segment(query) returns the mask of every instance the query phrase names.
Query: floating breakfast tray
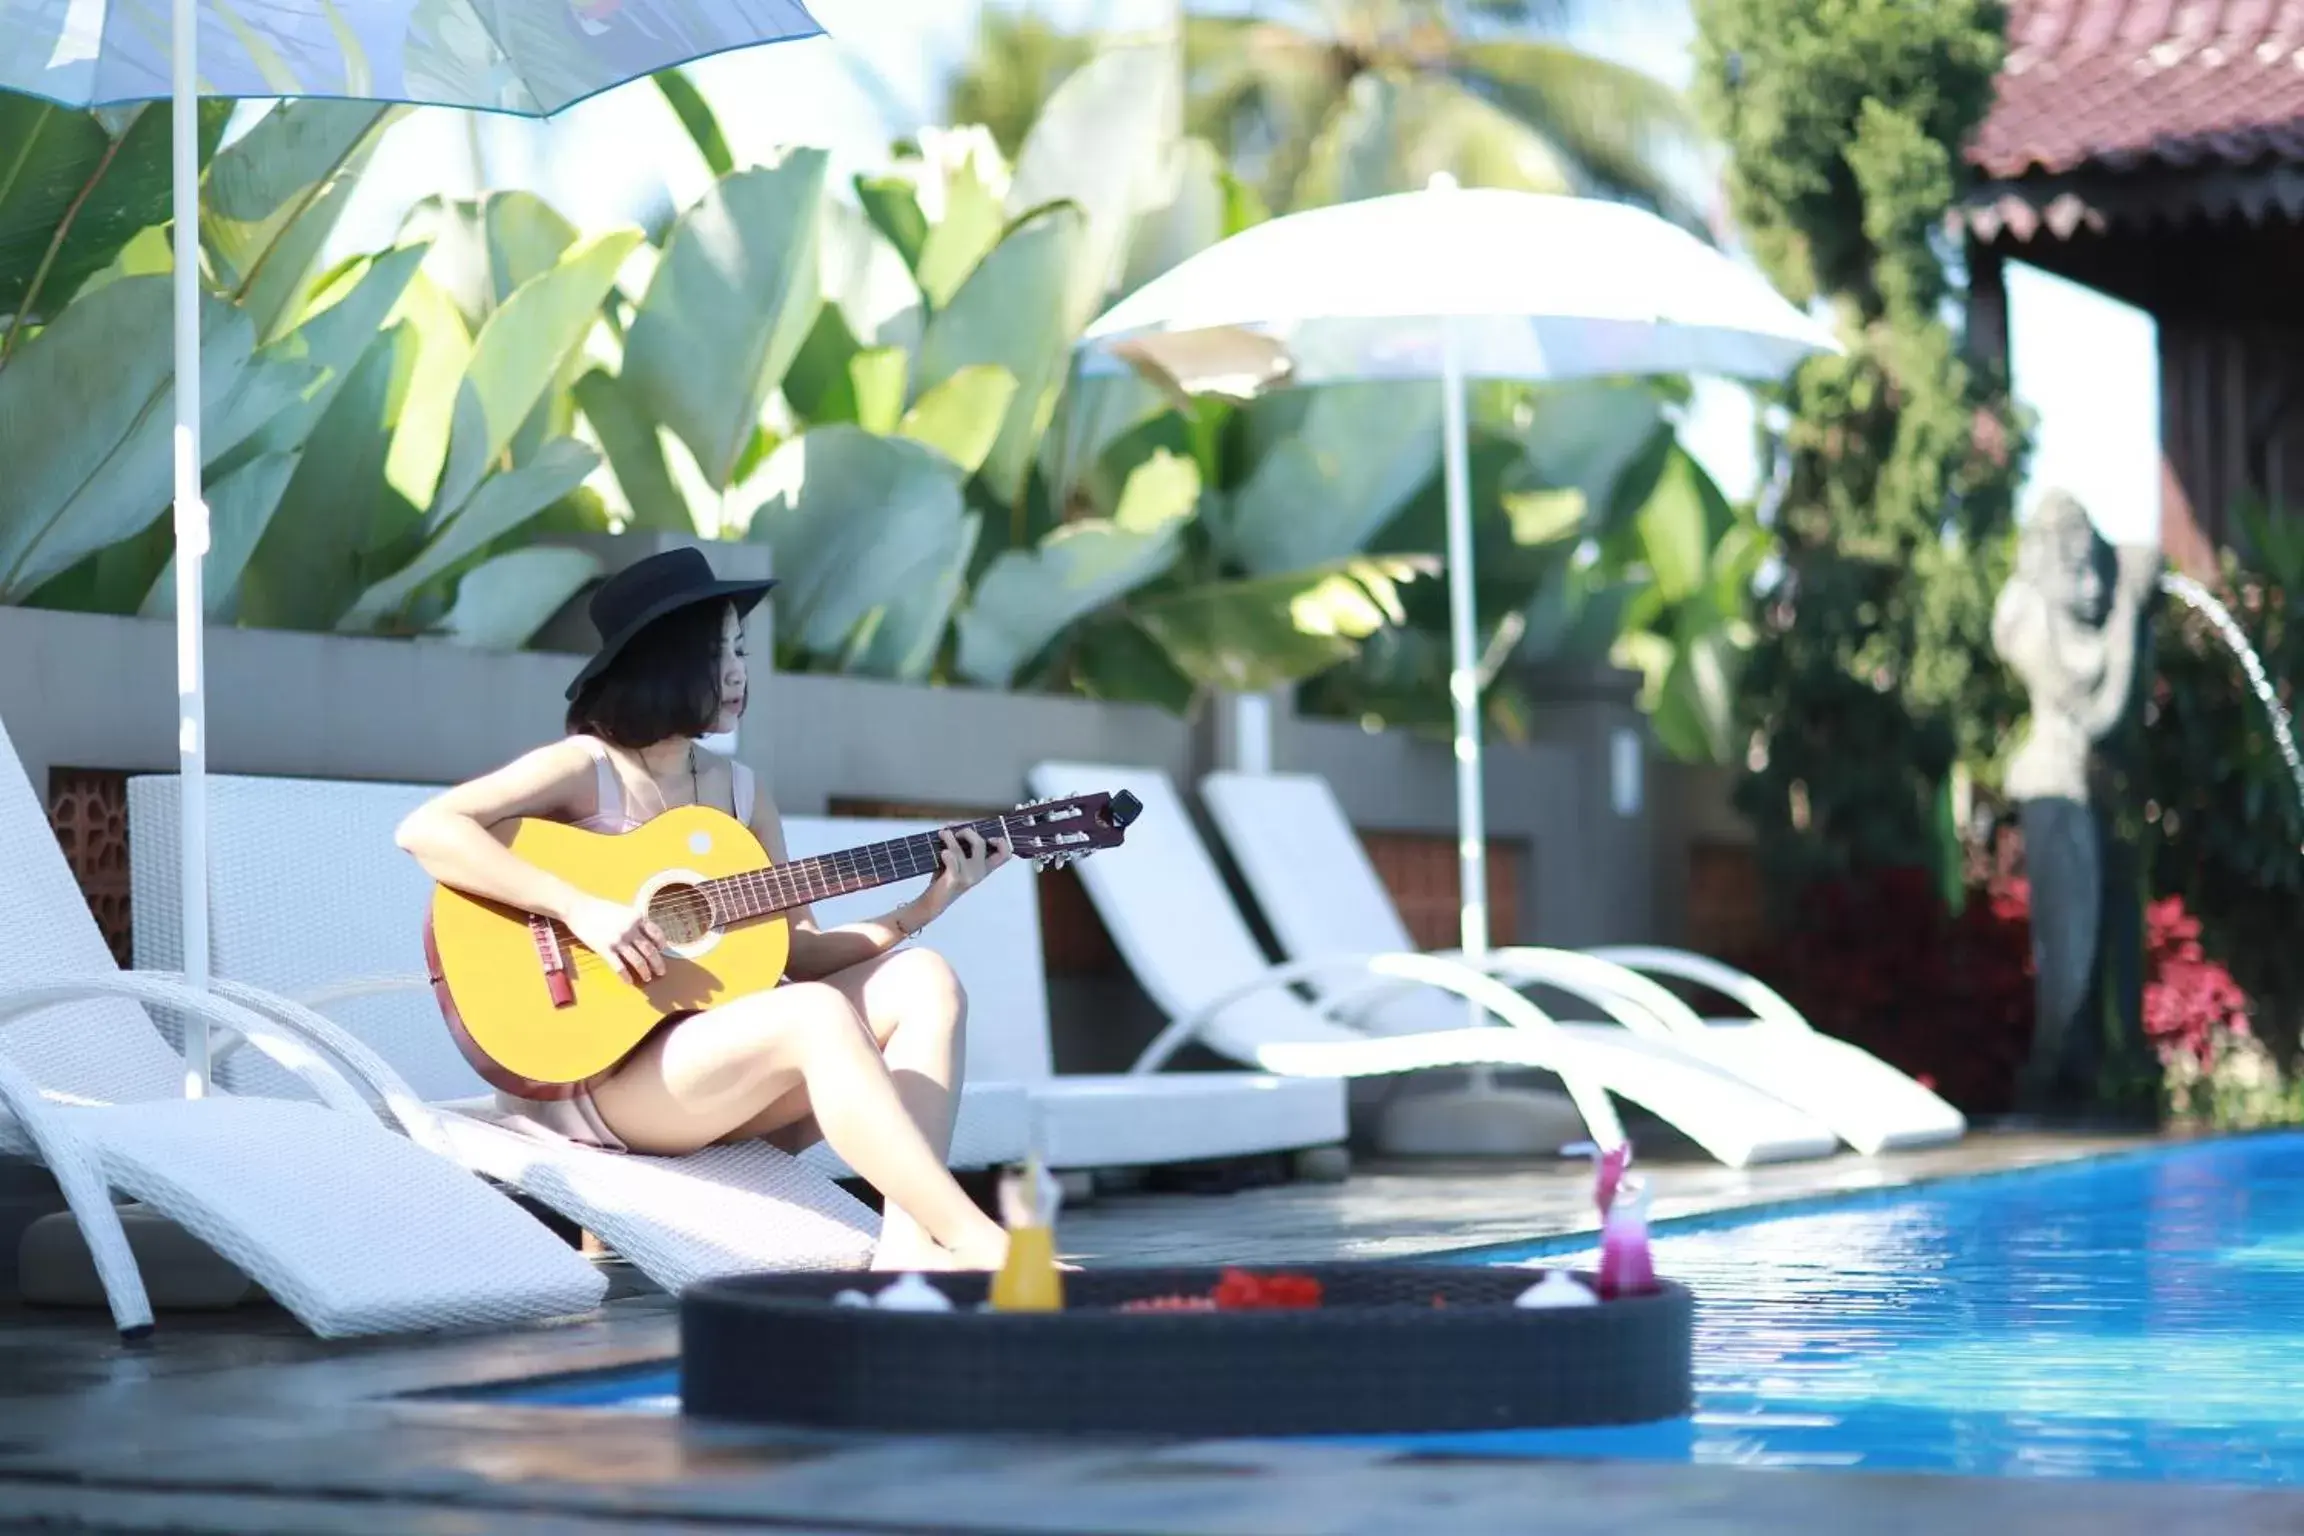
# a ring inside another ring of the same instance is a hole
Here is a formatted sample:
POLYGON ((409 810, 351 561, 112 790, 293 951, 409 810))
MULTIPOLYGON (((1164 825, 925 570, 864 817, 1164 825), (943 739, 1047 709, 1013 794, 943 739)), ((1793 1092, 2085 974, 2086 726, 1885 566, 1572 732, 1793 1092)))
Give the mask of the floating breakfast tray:
POLYGON ((1678 1417, 1691 1411, 1693 1297, 1683 1286, 1663 1281, 1655 1292, 1580 1307, 1516 1308, 1512 1300, 1541 1277, 1534 1269, 1365 1263, 1248 1268, 1285 1297, 1288 1275, 1318 1282, 1320 1305, 1207 1310, 1158 1298, 1208 1298, 1229 1271, 1211 1267, 1113 1267, 1066 1274, 1064 1312, 979 1311, 989 1280, 979 1273, 930 1276, 954 1311, 907 1311, 832 1303, 841 1290, 879 1291, 892 1275, 763 1275, 700 1283, 680 1299, 683 1412, 703 1417, 825 1428, 922 1432, 1055 1431, 1225 1436, 1390 1433, 1620 1424, 1678 1417))

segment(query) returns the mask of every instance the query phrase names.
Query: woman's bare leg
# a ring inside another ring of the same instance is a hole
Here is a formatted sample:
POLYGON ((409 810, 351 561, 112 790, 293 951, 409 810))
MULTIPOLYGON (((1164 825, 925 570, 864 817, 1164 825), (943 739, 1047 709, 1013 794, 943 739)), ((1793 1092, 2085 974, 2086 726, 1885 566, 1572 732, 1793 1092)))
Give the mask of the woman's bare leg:
POLYGON ((1005 1233, 962 1191, 914 1120, 864 1019, 844 991, 818 982, 776 988, 683 1020, 653 1038, 592 1094, 605 1123, 635 1151, 674 1155, 692 1152, 744 1130, 756 1135, 770 1128, 758 1124, 774 1105, 811 1115, 836 1153, 958 1262, 969 1267, 996 1268, 1005 1254, 1005 1233))
MULTIPOLYGON (((948 1156, 963 1065, 966 1009, 965 993, 947 961, 931 949, 899 949, 823 979, 848 999, 870 1028, 908 1115, 941 1161, 948 1156)), ((889 1269, 939 1267, 953 1262, 899 1200, 887 1201, 875 1267, 889 1269)), ((809 1091, 805 1086, 775 1103, 731 1137, 764 1136, 787 1150, 797 1151, 817 1138, 809 1091)))

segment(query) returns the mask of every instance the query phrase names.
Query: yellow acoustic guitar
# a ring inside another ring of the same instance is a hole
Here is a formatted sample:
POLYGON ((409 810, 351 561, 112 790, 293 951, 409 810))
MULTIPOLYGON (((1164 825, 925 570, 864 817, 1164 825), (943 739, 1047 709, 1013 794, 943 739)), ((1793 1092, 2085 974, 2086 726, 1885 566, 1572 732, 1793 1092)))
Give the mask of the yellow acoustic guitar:
MULTIPOLYGON (((789 909, 934 872, 943 858, 939 834, 925 833, 774 865, 751 830, 722 811, 683 805, 622 834, 603 834, 535 818, 517 820, 498 833, 512 851, 589 894, 645 910, 668 939, 666 975, 636 987, 559 924, 437 885, 424 935, 430 976, 452 1036, 482 1078, 506 1092, 537 1099, 566 1098, 615 1069, 663 1020, 771 987, 782 977, 789 951, 789 909)), ((952 826, 971 828, 1045 870, 1120 844, 1142 803, 1124 791, 1029 803, 1003 815, 952 826)))

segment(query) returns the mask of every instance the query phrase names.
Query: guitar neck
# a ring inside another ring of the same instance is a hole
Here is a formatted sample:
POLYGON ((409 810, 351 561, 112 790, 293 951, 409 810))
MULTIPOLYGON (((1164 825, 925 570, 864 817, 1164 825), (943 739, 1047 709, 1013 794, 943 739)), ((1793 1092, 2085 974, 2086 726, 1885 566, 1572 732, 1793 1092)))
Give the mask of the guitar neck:
MULTIPOLYGON (((934 873, 941 864, 943 850, 939 832, 917 834, 793 861, 768 868, 701 882, 699 888, 711 902, 715 918, 721 924, 743 922, 844 895, 934 873)), ((939 830, 974 829, 988 842, 1005 835, 1000 817, 991 817, 939 830)))

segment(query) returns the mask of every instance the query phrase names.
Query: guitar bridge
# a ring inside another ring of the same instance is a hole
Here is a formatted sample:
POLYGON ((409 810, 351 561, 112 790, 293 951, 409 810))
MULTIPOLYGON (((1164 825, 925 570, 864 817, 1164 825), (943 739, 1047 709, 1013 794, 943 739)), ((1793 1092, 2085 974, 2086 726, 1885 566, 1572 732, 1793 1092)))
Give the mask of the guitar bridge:
POLYGON ((538 953, 552 1005, 556 1008, 568 1008, 575 1004, 572 960, 554 924, 541 916, 531 915, 528 920, 532 938, 538 953))

